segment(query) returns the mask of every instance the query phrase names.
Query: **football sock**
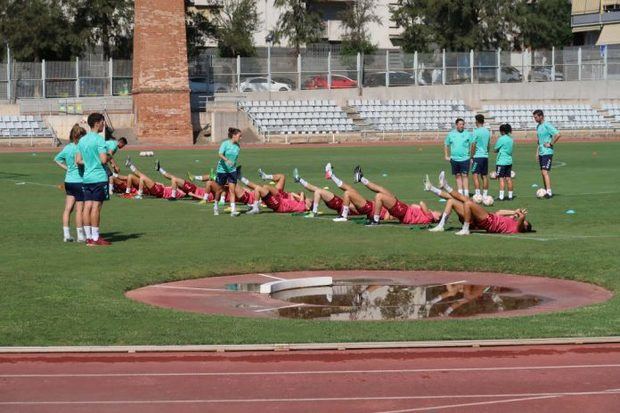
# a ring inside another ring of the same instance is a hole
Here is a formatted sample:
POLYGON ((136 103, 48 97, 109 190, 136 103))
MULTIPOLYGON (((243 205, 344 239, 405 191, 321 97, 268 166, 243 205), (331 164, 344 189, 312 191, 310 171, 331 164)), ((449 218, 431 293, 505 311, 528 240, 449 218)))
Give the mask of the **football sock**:
POLYGON ((313 202, 312 212, 313 214, 317 214, 318 213, 318 209, 319 203, 317 202, 313 202))
POLYGON ((177 189, 172 189, 171 194, 171 198, 176 198, 177 194, 177 189))
POLYGON ((344 218, 348 218, 349 211, 349 207, 347 206, 343 206, 342 213, 342 217, 344 218))
POLYGON ((373 221, 375 222, 379 222, 380 220, 380 215, 375 214, 374 216, 373 214, 373 221))
POLYGON ((163 175, 166 175, 167 172, 160 166, 158 170, 159 173, 163 175))
POLYGON ((331 176, 331 180, 340 188, 343 184, 342 180, 337 177, 332 173, 331 176))
POLYGON ((502 190, 500 190, 499 193, 499 199, 502 200, 504 199, 504 194, 506 193, 502 190))
POLYGON ((299 178, 299 183, 305 188, 307 188, 308 184, 308 182, 302 178, 299 178))
POLYGON ((367 178, 363 177, 360 180, 361 183, 366 186, 368 185, 369 181, 367 178))
POLYGON ((93 227, 95 226, 91 227, 92 237, 91 239, 94 241, 97 241, 99 238, 99 227, 93 227))
POLYGON ((449 214, 443 213, 440 221, 437 225, 443 227, 444 226, 446 222, 449 217, 449 214))
POLYGON ((547 188, 547 194, 551 196, 552 196, 552 191, 550 187, 548 190, 547 188))
POLYGON ((470 223, 466 222, 464 222, 462 228, 463 231, 469 231, 470 223))
POLYGON ((65 239, 71 238, 70 232, 70 228, 66 226, 63 226, 63 234, 65 239))
POLYGON ((442 192, 441 189, 437 188, 433 186, 431 186, 430 189, 431 192, 439 196, 441 193, 442 192))
POLYGON ((481 193, 480 189, 475 189, 475 195, 481 195, 481 193))
POLYGON ((513 191, 508 191, 508 197, 509 199, 513 198, 513 191))
POLYGON ((488 190, 484 189, 482 194, 484 198, 485 197, 488 196, 488 190))
POLYGON ((92 239, 92 235, 91 226, 86 226, 86 224, 83 228, 85 233, 86 238, 88 239, 92 239))
POLYGON ((129 169, 133 172, 135 173, 137 170, 136 166, 132 163, 129 164, 129 169))
POLYGON ((231 212, 233 213, 236 212, 236 202, 231 202, 230 204, 231 208, 231 212))
POLYGON ((241 177, 240 179, 243 184, 247 186, 249 185, 249 180, 245 177, 241 177))
POLYGON ((83 227, 79 227, 75 229, 77 230, 78 241, 79 240, 84 240, 85 238, 85 234, 84 229, 83 227))

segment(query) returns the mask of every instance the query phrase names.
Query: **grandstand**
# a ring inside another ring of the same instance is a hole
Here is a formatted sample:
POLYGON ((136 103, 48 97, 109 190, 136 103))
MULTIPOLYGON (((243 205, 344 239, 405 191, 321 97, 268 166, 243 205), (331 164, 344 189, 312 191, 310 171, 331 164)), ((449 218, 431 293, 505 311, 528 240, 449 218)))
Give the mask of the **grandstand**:
POLYGON ((620 103, 607 103, 609 104, 604 104, 602 105, 602 109, 606 111, 612 117, 615 122, 620 122, 620 103))
POLYGON ((20 140, 29 139, 32 145, 35 139, 51 140, 54 145, 58 140, 54 132, 41 117, 30 115, 6 115, 0 117, 0 138, 11 145, 13 139, 20 140))
POLYGON ((496 123, 509 123, 514 130, 522 130, 535 129, 536 125, 532 117, 532 112, 537 109, 543 110, 545 114, 545 119, 551 122, 558 128, 568 130, 585 130, 598 129, 603 130, 612 128, 611 124, 604 116, 591 106, 586 104, 521 104, 517 105, 493 105, 483 106, 483 110, 489 113, 489 118, 493 119, 496 123))

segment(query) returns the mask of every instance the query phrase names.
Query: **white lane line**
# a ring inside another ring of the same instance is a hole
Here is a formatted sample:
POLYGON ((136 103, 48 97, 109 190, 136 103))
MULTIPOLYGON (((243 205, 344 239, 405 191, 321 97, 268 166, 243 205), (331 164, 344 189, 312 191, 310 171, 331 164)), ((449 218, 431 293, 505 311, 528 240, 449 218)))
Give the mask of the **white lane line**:
POLYGON ((230 290, 222 289, 203 288, 199 287, 185 287, 169 286, 157 285, 153 285, 148 287, 151 287, 149 288, 168 289, 189 290, 210 291, 238 292, 230 290))
POLYGON ((272 279, 277 280, 283 281, 288 279, 277 277, 272 275, 260 273, 257 275, 272 279))
POLYGON ((535 370, 582 369, 607 368, 620 368, 620 364, 599 364, 595 365, 568 365, 534 366, 494 367, 450 368, 404 369, 360 370, 348 370, 272 371, 242 372, 186 372, 164 373, 102 373, 48 374, 1 374, 0 378, 60 378, 83 377, 152 377, 205 376, 244 376, 313 375, 348 374, 391 374, 414 373, 451 372, 481 372, 535 370))
POLYGON ((438 409, 442 409, 459 408, 477 406, 488 405, 492 405, 504 403, 512 403, 526 401, 554 398, 559 396, 549 395, 551 396, 543 396, 522 398, 506 399, 501 400, 480 402, 445 405, 442 405, 430 407, 414 408, 410 409, 396 410, 377 412, 380 413, 403 413, 425 411, 435 411, 438 409))
POLYGON ((264 312, 273 311, 282 309, 293 308, 304 306, 306 305, 302 303, 300 304, 296 304, 279 307, 262 309, 258 310, 254 310, 255 313, 259 313, 264 312))
MULTIPOLYGON (((394 396, 383 396, 339 397, 275 398, 224 399, 210 399, 134 400, 94 400, 72 401, 0 401, 0 406, 5 405, 64 405, 95 404, 185 404, 196 403, 213 404, 244 403, 293 403, 316 402, 353 401, 378 401, 444 399, 500 398, 505 397, 520 398, 518 399, 531 397, 540 398, 545 398, 567 396, 616 395, 619 393, 606 390, 604 391, 570 392, 554 393, 528 393, 506 394, 468 394, 460 395, 456 394, 442 395, 394 396)), ((429 408, 424 409, 433 409, 438 407, 429 408)))

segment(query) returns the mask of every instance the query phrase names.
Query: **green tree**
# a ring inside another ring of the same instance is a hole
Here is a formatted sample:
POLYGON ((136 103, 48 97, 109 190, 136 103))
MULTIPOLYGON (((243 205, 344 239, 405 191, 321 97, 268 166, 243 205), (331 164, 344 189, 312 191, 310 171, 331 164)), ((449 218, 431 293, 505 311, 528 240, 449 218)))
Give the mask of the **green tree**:
POLYGON ((382 24, 382 20, 375 13, 375 0, 356 0, 351 7, 349 7, 341 14, 341 18, 345 31, 340 51, 344 54, 356 54, 358 53, 371 54, 378 48, 371 42, 367 26, 372 23, 382 24))
POLYGON ((275 38, 275 43, 280 44, 285 38, 295 51, 299 55, 302 45, 317 42, 323 37, 325 26, 321 17, 318 13, 308 9, 305 1, 299 0, 275 0, 274 5, 281 10, 281 14, 277 22, 277 27, 274 32, 275 38))
POLYGON ((222 57, 253 56, 256 52, 253 40, 253 36, 259 25, 259 17, 255 2, 254 0, 225 0, 222 8, 219 14, 215 19, 216 31, 216 36, 218 40, 218 48, 222 57))
POLYGON ((572 36, 572 32, 570 24, 571 20, 571 6, 569 2, 562 0, 541 0, 534 2, 529 2, 521 1, 515 14, 516 22, 520 29, 520 33, 518 37, 522 47, 536 49, 548 49, 552 47, 560 47, 571 44, 572 36))
POLYGON ((134 2, 130 0, 64 0, 73 20, 74 31, 91 48, 101 46, 105 58, 114 57, 127 58, 131 56, 133 39, 134 17, 134 2))
POLYGON ((0 35, 10 47, 14 59, 22 61, 39 61, 43 59, 57 60, 68 59, 79 54, 82 50, 79 39, 70 29, 70 21, 64 12, 60 1, 48 0, 2 0, 0 4, 0 35))
POLYGON ((217 32, 217 28, 214 23, 203 14, 199 12, 191 11, 186 12, 186 22, 187 44, 188 55, 190 59, 195 58, 199 55, 200 51, 204 46, 207 40, 212 38, 216 38, 217 32))

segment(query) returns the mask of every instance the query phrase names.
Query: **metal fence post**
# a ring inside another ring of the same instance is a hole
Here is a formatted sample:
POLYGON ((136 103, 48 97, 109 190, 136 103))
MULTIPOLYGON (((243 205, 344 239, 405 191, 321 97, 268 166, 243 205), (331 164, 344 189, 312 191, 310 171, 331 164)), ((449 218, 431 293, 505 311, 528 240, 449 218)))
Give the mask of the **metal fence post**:
POLYGON ((552 49, 552 53, 551 74, 551 81, 554 82, 555 80, 555 74, 556 70, 555 63, 555 48, 553 45, 552 49))
POLYGON ((496 73, 497 79, 497 83, 501 83, 501 48, 498 48, 496 53, 497 67, 497 75, 496 73))
POLYGON ((271 69, 271 42, 269 42, 268 45, 267 67, 268 88, 268 91, 272 92, 271 91, 272 76, 271 69))
POLYGON ((522 82, 526 82, 527 80, 527 78, 525 68, 525 63, 527 52, 527 50, 523 50, 522 52, 521 50, 521 56, 522 64, 521 62, 522 71, 521 69, 522 77, 522 82))
POLYGON ((12 97, 11 82, 12 75, 11 71, 12 67, 11 63, 11 59, 10 46, 9 48, 7 44, 7 99, 10 103, 12 97))
POLYGON ((418 85, 419 84, 418 77, 418 53, 416 50, 414 53, 413 65, 414 77, 414 81, 415 85, 418 85))
POLYGON ((442 51, 442 84, 445 85, 446 83, 446 52, 444 48, 442 51))
POLYGON ((114 79, 113 74, 114 76, 113 69, 113 60, 110 56, 109 63, 109 95, 112 96, 114 95, 114 85, 113 83, 114 79))
POLYGON ((239 55, 238 55, 236 59, 236 81, 237 87, 235 88, 239 91, 237 92, 241 92, 240 88, 241 82, 241 59, 239 55))
POLYGON ((301 81, 302 77, 302 59, 301 54, 300 52, 297 56, 297 90, 302 90, 302 85, 301 81))
POLYGON ((46 62, 44 58, 42 61, 42 73, 41 77, 42 83, 42 97, 45 98, 46 98, 46 62))
POLYGON ((582 79, 582 49, 580 46, 578 49, 578 80, 581 81, 582 79))
POLYGON ((608 47, 609 46, 605 45, 603 51, 603 79, 606 80, 607 80, 608 76, 608 47))
POLYGON ((386 50, 385 63, 385 67, 386 71, 385 74, 385 86, 389 88, 389 52, 390 51, 386 50))
POLYGON ((75 85, 75 95, 76 97, 80 97, 80 82, 79 63, 79 57, 76 57, 75 66, 75 78, 76 76, 75 85))
POLYGON ((470 66, 470 83, 474 84, 474 53, 473 49, 470 49, 470 56, 469 60, 470 66))
POLYGON ((357 80, 358 92, 361 96, 362 90, 362 83, 363 79, 362 66, 362 56, 360 52, 358 52, 357 55, 357 59, 356 63, 357 69, 357 80))
POLYGON ((328 53, 328 58, 327 67, 328 71, 327 82, 327 88, 331 90, 332 75, 331 70, 331 49, 328 53))

